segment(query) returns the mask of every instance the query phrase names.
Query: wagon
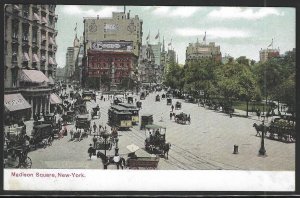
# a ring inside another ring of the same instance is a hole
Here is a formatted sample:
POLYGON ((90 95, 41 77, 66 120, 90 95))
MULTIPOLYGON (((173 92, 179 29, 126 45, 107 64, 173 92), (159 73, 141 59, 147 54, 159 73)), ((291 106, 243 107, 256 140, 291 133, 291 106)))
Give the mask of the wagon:
POLYGON ((88 118, 89 115, 87 114, 83 115, 78 115, 76 118, 76 120, 75 127, 81 129, 90 130, 90 120, 88 118))
POLYGON ((141 121, 140 130, 145 129, 145 126, 151 124, 153 124, 153 115, 151 114, 145 114, 141 116, 141 121))
POLYGON ((176 115, 175 118, 175 122, 181 124, 186 124, 187 121, 189 121, 188 115, 182 112, 181 113, 176 115))
POLYGON ((175 108, 176 110, 181 109, 182 105, 180 104, 182 103, 177 101, 175 105, 175 108))
POLYGON ((167 98, 167 105, 171 105, 172 103, 172 99, 171 98, 167 98))
POLYGON ((157 157, 138 157, 134 159, 128 159, 127 162, 127 167, 130 169, 137 169, 141 168, 148 169, 156 169, 158 165, 159 161, 159 158, 157 157))
POLYGON ((133 96, 128 96, 127 99, 127 103, 132 104, 133 102, 133 96))
POLYGON ((146 132, 145 130, 146 135, 145 144, 145 150, 151 154, 157 154, 165 157, 165 154, 167 154, 167 159, 168 157, 168 152, 170 148, 171 144, 167 142, 166 141, 166 127, 158 126, 160 125, 150 124, 152 125, 147 125, 145 126, 146 132))

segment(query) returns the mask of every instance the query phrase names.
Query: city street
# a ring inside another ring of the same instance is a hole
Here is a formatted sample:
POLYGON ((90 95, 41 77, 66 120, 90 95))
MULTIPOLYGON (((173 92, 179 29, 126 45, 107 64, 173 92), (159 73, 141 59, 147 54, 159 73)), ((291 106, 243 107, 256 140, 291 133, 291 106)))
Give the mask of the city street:
MULTIPOLYGON (((157 170, 173 170, 177 169, 182 170, 295 170, 295 143, 286 143, 274 140, 265 139, 266 156, 261 158, 258 154, 262 138, 255 136, 256 130, 252 127, 254 122, 258 123, 257 116, 246 118, 235 116, 231 118, 226 114, 206 109, 195 104, 182 102, 182 109, 174 111, 190 114, 191 118, 191 124, 182 125, 175 123, 174 119, 170 120, 169 114, 172 106, 166 104, 166 99, 163 99, 159 102, 155 102, 155 96, 164 92, 159 92, 155 93, 150 93, 142 103, 142 108, 139 115, 148 114, 153 114, 154 124, 167 127, 166 137, 166 141, 172 144, 169 153, 169 159, 160 158, 157 170), (238 145, 239 154, 233 154, 234 145, 238 145)), ((99 169, 103 169, 101 158, 89 160, 87 149, 92 142, 92 136, 85 138, 81 142, 70 141, 70 135, 69 130, 75 125, 67 125, 68 135, 62 139, 54 141, 52 145, 44 149, 43 148, 30 152, 29 157, 33 160, 32 168, 49 168, 54 169, 58 168, 99 169)), ((136 153, 137 157, 150 156, 144 149, 144 143, 146 136, 144 130, 139 130, 139 125, 132 127, 130 131, 119 131, 119 154, 126 159, 128 152, 126 146, 133 143, 141 148, 136 153)), ((107 100, 107 95, 105 102, 100 100, 100 94, 97 98, 97 103, 100 107, 101 116, 100 119, 93 119, 90 123, 105 126, 107 123, 108 117, 107 113, 112 100, 107 100)), ((88 110, 96 106, 95 101, 87 102, 88 110)), ((107 151, 107 155, 114 155, 114 145, 111 151, 107 151)), ((109 165, 107 169, 116 169, 116 165, 109 165)), ((179 99, 173 99, 172 103, 174 104, 179 99)), ((135 96, 138 101, 140 97, 135 96)), ((30 121, 25 124, 30 125, 30 121)), ((28 130, 26 134, 31 134, 28 130)), ((106 125, 109 130, 110 126, 106 125)), ((32 127, 28 126, 27 129, 32 127)))

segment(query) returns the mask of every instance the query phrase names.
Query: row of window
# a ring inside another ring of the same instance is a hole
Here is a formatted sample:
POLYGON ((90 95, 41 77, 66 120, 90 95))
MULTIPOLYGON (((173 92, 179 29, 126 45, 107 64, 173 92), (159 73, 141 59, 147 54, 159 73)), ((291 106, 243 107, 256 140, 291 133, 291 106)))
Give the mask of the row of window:
POLYGON ((91 57, 90 60, 95 61, 103 62, 104 61, 109 61, 120 62, 129 61, 132 59, 128 58, 105 58, 91 57))
MULTIPOLYGON (((109 66, 112 64, 102 63, 103 64, 99 63, 90 62, 89 66, 90 65, 93 67, 99 67, 97 68, 109 66)), ((129 67, 130 65, 128 62, 126 65, 123 63, 118 64, 114 63, 114 66, 117 68, 126 66, 129 67)))

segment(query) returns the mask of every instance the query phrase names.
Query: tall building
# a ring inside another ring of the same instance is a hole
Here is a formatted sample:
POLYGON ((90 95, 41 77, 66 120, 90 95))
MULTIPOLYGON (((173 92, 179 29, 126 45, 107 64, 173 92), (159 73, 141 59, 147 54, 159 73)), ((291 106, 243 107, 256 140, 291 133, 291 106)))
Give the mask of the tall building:
POLYGON ((265 62, 271 58, 275 57, 279 57, 280 55, 279 49, 261 49, 259 52, 260 58, 260 62, 265 62))
POLYGON ((84 32, 83 36, 84 44, 84 49, 85 55, 82 60, 82 81, 85 86, 88 79, 94 77, 100 78, 104 75, 108 75, 112 82, 117 84, 121 82, 121 79, 128 77, 132 78, 136 78, 137 62, 142 41, 142 34, 143 36, 142 27, 143 22, 136 14, 134 18, 130 18, 130 11, 126 14, 124 9, 124 12, 112 12, 112 18, 99 18, 99 16, 95 17, 84 18, 84 32))
POLYGON ((199 43, 198 38, 196 43, 189 43, 189 45, 186 50, 186 63, 190 62, 191 61, 195 61, 207 58, 212 58, 214 61, 221 62, 222 58, 222 56, 220 50, 220 46, 215 46, 215 42, 211 42, 207 45, 206 43, 199 43))
POLYGON ((4 78, 5 96, 6 100, 5 105, 7 112, 7 116, 21 116, 17 111, 22 111, 22 106, 27 106, 26 103, 30 104, 30 112, 26 115, 32 118, 33 114, 44 112, 50 109, 51 85, 53 85, 56 75, 56 70, 57 64, 55 60, 55 56, 57 48, 55 41, 58 32, 54 29, 58 18, 55 12, 56 5, 19 4, 7 4, 5 7, 4 48, 4 63, 4 78), (23 105, 17 105, 16 109, 12 105, 18 103, 24 96, 23 105))
POLYGON ((68 81, 74 80, 75 67, 76 61, 78 54, 80 46, 80 41, 77 37, 77 34, 75 34, 75 37, 73 42, 73 46, 67 48, 66 59, 66 65, 65 76, 68 81))
POLYGON ((149 44, 149 45, 152 50, 154 56, 155 62, 153 62, 157 65, 161 65, 161 43, 159 42, 156 44, 149 44))
POLYGON ((91 49, 94 42, 101 41, 129 41, 133 42, 133 53, 137 56, 139 56, 140 47, 142 43, 142 35, 143 37, 142 26, 143 22, 136 14, 134 18, 130 18, 130 13, 129 11, 126 16, 125 9, 124 12, 112 12, 112 18, 99 18, 99 16, 95 17, 84 17, 84 39, 86 47, 86 50, 91 49))

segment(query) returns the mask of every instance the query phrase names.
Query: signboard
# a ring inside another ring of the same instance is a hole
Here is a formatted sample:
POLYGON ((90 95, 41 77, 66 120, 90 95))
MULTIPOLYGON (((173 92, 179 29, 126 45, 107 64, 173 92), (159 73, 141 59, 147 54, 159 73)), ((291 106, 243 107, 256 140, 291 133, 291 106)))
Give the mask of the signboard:
POLYGON ((105 24, 104 27, 104 31, 109 32, 117 31, 119 28, 118 24, 105 24))
POLYGON ((123 51, 132 52, 133 48, 133 42, 129 41, 100 41, 96 42, 92 42, 92 48, 93 50, 106 51, 123 51))

